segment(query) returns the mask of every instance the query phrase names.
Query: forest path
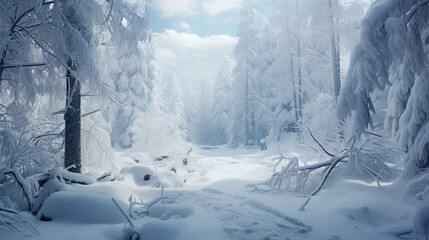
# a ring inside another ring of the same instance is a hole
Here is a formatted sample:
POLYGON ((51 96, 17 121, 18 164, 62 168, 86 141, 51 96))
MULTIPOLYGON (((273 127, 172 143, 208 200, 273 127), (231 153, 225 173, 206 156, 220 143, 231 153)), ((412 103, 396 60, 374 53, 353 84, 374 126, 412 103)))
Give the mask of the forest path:
POLYGON ((259 201, 253 200, 244 196, 227 194, 214 189, 206 188, 199 192, 191 192, 185 193, 180 196, 179 200, 193 203, 203 208, 210 215, 218 219, 220 225, 225 233, 232 239, 242 240, 251 239, 271 240, 290 239, 300 239, 300 235, 312 231, 312 227, 295 218, 287 215, 259 201))
MULTIPOLYGON (((274 163, 272 159, 275 154, 275 150, 261 152, 258 148, 250 149, 236 149, 222 148, 218 149, 197 149, 195 160, 207 165, 209 169, 202 178, 206 180, 206 184, 211 183, 198 191, 183 192, 178 199, 180 201, 190 202, 203 208, 210 215, 216 218, 226 234, 232 239, 263 239, 267 240, 282 239, 301 239, 302 234, 312 231, 312 227, 298 219, 290 216, 270 206, 271 204, 255 199, 252 195, 256 195, 249 186, 262 183, 268 179, 272 172, 272 168, 274 163)), ((200 179, 187 183, 198 185, 200 179)))

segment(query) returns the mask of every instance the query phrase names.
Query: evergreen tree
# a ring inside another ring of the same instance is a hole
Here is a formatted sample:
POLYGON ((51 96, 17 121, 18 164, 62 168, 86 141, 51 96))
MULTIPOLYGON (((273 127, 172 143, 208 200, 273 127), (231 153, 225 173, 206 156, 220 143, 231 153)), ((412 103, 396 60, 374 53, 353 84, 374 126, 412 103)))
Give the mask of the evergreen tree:
POLYGON ((386 120, 386 127, 390 128, 401 144, 407 151, 405 176, 412 176, 418 174, 429 166, 429 112, 426 104, 429 100, 428 67, 428 53, 425 40, 428 30, 428 8, 427 1, 409 1, 389 0, 376 2, 368 11, 363 21, 360 43, 355 47, 347 76, 346 82, 341 93, 339 104, 337 111, 340 118, 345 118, 355 110, 354 118, 353 137, 359 139, 367 127, 372 128, 372 117, 374 113, 374 107, 372 97, 373 92, 377 89, 383 90, 389 88, 388 112, 386 120))
POLYGON ((216 77, 216 80, 214 88, 213 96, 212 117, 213 115, 214 127, 213 134, 214 142, 220 144, 226 144, 229 136, 228 132, 229 122, 229 115, 231 99, 232 81, 232 77, 231 75, 234 62, 226 56, 216 77))
POLYGON ((256 30, 256 23, 254 10, 248 2, 243 2, 241 13, 242 20, 238 28, 238 34, 239 39, 234 51, 235 58, 237 63, 233 71, 233 85, 232 83, 233 95, 231 113, 231 136, 229 144, 235 146, 244 143, 245 145, 253 143, 257 138, 256 133, 257 116, 257 106, 260 101, 259 91, 261 78, 260 78, 264 64, 261 57, 261 43, 256 30))

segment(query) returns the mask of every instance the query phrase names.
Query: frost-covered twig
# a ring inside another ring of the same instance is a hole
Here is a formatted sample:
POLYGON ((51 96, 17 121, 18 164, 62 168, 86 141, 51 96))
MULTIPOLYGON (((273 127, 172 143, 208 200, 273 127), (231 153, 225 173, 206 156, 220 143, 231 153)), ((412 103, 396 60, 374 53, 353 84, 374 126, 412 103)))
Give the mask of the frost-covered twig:
POLYGON ((119 205, 115 199, 113 197, 112 200, 117 207, 128 222, 135 232, 135 226, 130 218, 119 205))

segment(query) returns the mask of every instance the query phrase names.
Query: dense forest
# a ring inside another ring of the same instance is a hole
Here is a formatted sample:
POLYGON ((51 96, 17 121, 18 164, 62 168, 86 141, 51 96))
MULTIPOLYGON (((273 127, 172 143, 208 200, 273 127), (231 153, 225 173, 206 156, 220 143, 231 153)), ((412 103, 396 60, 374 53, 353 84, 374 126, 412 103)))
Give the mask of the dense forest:
MULTIPOLYGON (((237 13, 236 43, 233 51, 225 51, 217 66, 212 66, 218 74, 202 76, 197 84, 191 84, 177 74, 177 65, 162 69, 159 57, 158 33, 153 31, 151 14, 157 6, 157 1, 97 0, 1 0, 0 13, 0 239, 333 239, 429 239, 429 0, 384 0, 362 1, 325 0, 271 0, 269 16, 262 16, 254 7, 258 1, 241 1, 237 13), (325 220, 330 218, 338 227, 331 227, 325 220)), ((223 1, 205 1, 215 5, 223 1)))

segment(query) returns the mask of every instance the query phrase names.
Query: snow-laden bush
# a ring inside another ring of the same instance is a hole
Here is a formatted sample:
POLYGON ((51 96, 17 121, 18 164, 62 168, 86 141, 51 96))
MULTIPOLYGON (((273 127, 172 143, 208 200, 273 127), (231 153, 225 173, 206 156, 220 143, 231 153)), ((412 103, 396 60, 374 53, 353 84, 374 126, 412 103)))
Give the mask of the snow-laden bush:
POLYGON ((10 168, 18 171, 25 176, 27 176, 42 172, 44 169, 52 167, 56 165, 56 160, 58 149, 54 147, 56 143, 52 140, 47 141, 41 137, 43 135, 36 126, 30 126, 29 127, 34 127, 34 129, 28 131, 24 130, 23 132, 17 131, 14 129, 0 129, 0 168, 10 168))
POLYGON ((81 145, 82 153, 82 165, 84 172, 95 169, 102 171, 106 171, 110 170, 115 155, 111 144, 109 133, 109 128, 100 121, 100 119, 94 118, 93 119, 91 115, 86 117, 82 118, 82 141, 81 145))
POLYGON ((303 106, 302 118, 300 122, 299 129, 301 133, 300 142, 312 148, 317 148, 317 144, 310 135, 309 128, 313 135, 326 147, 330 149, 336 149, 340 147, 340 131, 344 131, 344 126, 337 121, 335 117, 335 106, 336 108, 335 98, 325 93, 321 93, 303 106))
POLYGON ((186 152, 188 147, 184 140, 186 136, 185 132, 179 128, 179 120, 174 114, 159 114, 148 112, 146 113, 138 113, 136 118, 130 128, 134 135, 132 137, 134 143, 132 149, 138 152, 144 152, 149 155, 153 156, 174 154, 178 152, 186 152))

